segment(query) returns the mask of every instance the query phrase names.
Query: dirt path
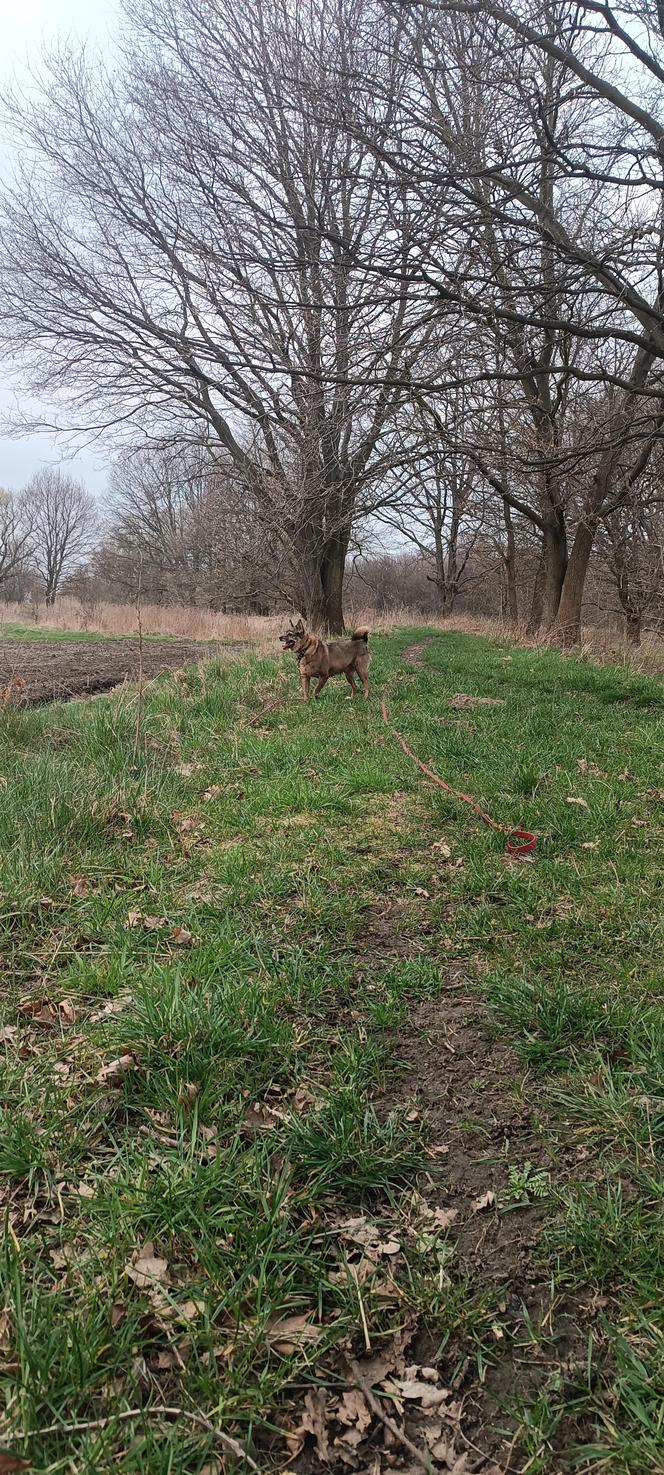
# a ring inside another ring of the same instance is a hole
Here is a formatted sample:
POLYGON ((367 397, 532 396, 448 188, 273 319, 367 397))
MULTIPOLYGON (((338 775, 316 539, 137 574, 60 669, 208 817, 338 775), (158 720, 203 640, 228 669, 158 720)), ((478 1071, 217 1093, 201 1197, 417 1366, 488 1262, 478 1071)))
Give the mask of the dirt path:
MULTIPOLYGON (((23 706, 37 705, 110 690, 126 680, 136 680, 139 669, 139 640, 0 640, 0 686, 4 700, 23 706)), ((146 678, 187 665, 216 658, 230 650, 242 650, 246 648, 243 642, 204 644, 192 641, 170 640, 146 640, 143 645, 143 671, 146 678)))
POLYGON ((402 652, 401 657, 403 664, 419 668, 423 668, 422 653, 431 642, 433 637, 429 637, 408 647, 402 652))

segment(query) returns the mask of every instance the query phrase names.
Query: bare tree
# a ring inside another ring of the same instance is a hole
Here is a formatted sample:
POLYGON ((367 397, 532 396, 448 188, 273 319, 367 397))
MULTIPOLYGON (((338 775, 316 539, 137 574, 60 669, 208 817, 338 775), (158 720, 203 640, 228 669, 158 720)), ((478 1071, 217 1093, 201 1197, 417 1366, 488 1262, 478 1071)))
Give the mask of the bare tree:
POLYGON ((32 534, 32 521, 27 507, 10 492, 0 489, 0 587, 15 575, 24 572, 30 557, 32 534))
POLYGON ((383 179, 383 166, 353 128, 360 77, 372 76, 375 118, 388 126, 401 62, 390 15, 370 0, 270 0, 136 0, 122 66, 112 78, 92 69, 83 56, 64 51, 52 58, 38 101, 10 104, 14 128, 30 159, 1 207, 0 258, 4 297, 0 338, 21 358, 23 382, 41 396, 66 405, 66 415, 107 430, 138 423, 154 439, 207 438, 229 454, 272 534, 277 531, 298 566, 300 600, 316 623, 341 626, 344 564, 354 517, 368 511, 383 472, 383 435, 397 415, 429 316, 409 287, 408 261, 412 223, 407 188, 383 179))
POLYGON ((35 475, 28 484, 21 498, 22 511, 31 529, 31 559, 43 583, 47 605, 53 605, 64 578, 75 572, 91 551, 97 524, 95 504, 83 484, 57 469, 47 469, 35 475))

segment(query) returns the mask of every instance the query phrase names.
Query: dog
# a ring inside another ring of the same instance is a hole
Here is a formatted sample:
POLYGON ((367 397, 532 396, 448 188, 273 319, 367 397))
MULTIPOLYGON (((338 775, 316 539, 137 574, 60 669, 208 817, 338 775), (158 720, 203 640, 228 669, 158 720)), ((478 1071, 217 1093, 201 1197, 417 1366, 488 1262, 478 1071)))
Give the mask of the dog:
POLYGON ((300 676, 305 702, 309 699, 310 680, 318 678, 313 697, 318 698, 327 682, 331 676, 343 673, 351 686, 353 698, 357 693, 354 675, 358 676, 363 688, 365 700, 369 697, 368 671, 370 659, 367 645, 369 632, 367 627, 358 628, 349 639, 326 642, 305 627, 301 618, 295 623, 291 620, 287 631, 279 637, 283 650, 293 650, 300 668, 300 676))

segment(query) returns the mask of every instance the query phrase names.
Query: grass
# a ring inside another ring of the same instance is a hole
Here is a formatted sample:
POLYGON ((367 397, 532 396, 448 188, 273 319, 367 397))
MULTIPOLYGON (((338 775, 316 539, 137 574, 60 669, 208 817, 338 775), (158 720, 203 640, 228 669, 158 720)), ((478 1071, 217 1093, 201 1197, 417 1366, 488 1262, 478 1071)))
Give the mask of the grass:
POLYGON ((294 665, 260 657, 150 683, 136 757, 134 695, 1 715, 0 928, 4 1008, 0 1165, 7 1226, 0 1261, 0 1376, 5 1402, 0 1441, 47 1471, 210 1472, 221 1452, 195 1415, 228 1432, 267 1469, 289 1466, 282 1430, 297 1424, 307 1387, 339 1376, 336 1347, 387 1347, 401 1325, 416 1317, 437 1346, 446 1377, 462 1367, 477 1387, 513 1337, 496 1327, 502 1291, 468 1277, 451 1228, 423 1239, 412 1228, 416 1192, 445 1190, 445 1159, 432 1157, 427 1121, 386 1099, 403 1070, 397 1028, 426 1000, 446 1000, 450 958, 490 1006, 495 1030, 511 1040, 533 1085, 544 1140, 555 1142, 550 1178, 527 1158, 513 1159, 501 1208, 511 1223, 541 1203, 540 1255, 560 1296, 595 1308, 584 1365, 508 1403, 528 1471, 662 1469, 664 1018, 661 977, 664 694, 660 682, 619 669, 457 634, 434 634, 417 671, 400 665, 400 651, 419 637, 413 630, 374 640, 373 682, 411 746, 456 787, 470 790, 499 821, 539 832, 536 864, 506 864, 502 837, 422 780, 380 723, 377 700, 349 705, 338 682, 307 708, 298 699, 294 665), (395 1265, 357 1252, 343 1226, 358 1217, 401 1246, 395 1265), (398 904, 400 950, 363 945, 367 908, 398 904), (453 713, 445 699, 455 691, 497 698, 501 705, 453 713), (161 1406, 183 1410, 178 1418, 149 1414, 161 1406))

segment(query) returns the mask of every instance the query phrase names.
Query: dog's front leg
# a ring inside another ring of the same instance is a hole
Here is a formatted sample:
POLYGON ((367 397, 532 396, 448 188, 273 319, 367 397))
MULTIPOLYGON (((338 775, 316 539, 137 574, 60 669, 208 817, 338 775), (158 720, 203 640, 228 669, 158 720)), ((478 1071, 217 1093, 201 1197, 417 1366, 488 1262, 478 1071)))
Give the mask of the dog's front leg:
POLYGON ((314 698, 318 698, 320 695, 329 678, 327 676, 321 675, 318 681, 314 694, 314 698))
POLYGON ((309 697, 310 677, 303 671, 301 671, 300 676, 303 693, 305 702, 307 702, 309 697))

